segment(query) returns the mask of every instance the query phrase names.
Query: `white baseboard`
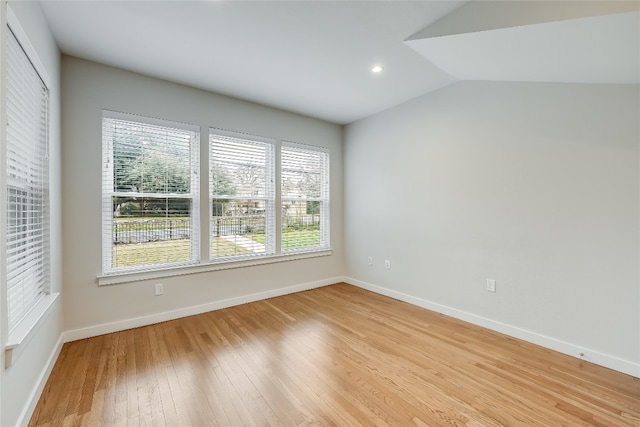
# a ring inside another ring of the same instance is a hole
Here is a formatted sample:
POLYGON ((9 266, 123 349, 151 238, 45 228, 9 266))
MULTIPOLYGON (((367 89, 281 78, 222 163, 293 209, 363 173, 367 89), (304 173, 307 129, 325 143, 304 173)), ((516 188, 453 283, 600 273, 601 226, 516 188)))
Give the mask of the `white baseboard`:
POLYGON ((636 377, 640 377, 640 363, 629 361, 610 355, 599 352, 520 328, 430 301, 348 277, 344 277, 343 281, 355 286, 405 302, 443 314, 499 332, 574 357, 636 377))
POLYGON ((27 426, 32 416, 36 406, 52 370, 58 358, 64 343, 63 338, 64 334, 61 334, 53 350, 48 359, 46 364, 40 374, 36 383, 27 400, 27 402, 19 416, 16 425, 19 426, 27 426))
POLYGON ((223 300, 215 301, 199 305, 117 321, 87 327, 64 332, 64 342, 68 342, 91 337, 120 331, 176 319, 243 304, 311 289, 322 287, 343 281, 343 277, 335 277, 317 281, 241 296, 223 300))

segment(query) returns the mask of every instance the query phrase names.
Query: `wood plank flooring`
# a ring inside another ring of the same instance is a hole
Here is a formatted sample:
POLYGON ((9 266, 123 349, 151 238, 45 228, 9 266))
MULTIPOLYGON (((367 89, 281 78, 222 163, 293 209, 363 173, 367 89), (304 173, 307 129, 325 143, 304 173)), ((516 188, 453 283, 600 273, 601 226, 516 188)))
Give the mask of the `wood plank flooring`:
POLYGON ((341 426, 527 426, 640 426, 640 380, 506 336, 345 284, 339 284, 145 327, 65 344, 30 422, 30 426, 86 425, 91 426, 165 425, 170 426, 336 425, 341 426))

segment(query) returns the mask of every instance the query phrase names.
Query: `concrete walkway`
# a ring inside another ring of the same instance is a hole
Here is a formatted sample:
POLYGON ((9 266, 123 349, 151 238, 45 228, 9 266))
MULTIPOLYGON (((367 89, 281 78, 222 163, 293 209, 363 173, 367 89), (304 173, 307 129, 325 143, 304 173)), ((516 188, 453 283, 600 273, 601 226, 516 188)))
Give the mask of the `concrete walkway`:
POLYGON ((219 236, 222 238, 243 248, 255 253, 264 252, 265 250, 265 245, 261 243, 256 242, 248 238, 238 235, 229 235, 225 236, 219 236))

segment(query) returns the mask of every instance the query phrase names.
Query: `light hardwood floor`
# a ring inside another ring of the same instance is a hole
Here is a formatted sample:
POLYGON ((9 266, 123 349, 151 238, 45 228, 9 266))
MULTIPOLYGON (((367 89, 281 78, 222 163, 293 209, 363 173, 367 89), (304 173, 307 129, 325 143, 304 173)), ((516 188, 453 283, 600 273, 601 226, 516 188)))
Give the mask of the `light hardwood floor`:
POLYGON ((105 425, 230 426, 271 425, 294 426, 304 424, 351 426, 363 425, 452 426, 538 425, 543 426, 640 426, 640 380, 506 336, 345 284, 339 284, 145 327, 65 344, 29 425, 105 425))

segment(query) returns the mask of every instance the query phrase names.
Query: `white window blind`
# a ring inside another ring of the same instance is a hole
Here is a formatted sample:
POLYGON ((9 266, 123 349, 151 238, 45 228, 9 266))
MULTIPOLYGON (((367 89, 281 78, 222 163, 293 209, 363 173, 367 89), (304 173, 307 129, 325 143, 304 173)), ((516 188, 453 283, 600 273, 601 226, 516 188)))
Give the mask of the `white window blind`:
POLYGON ((103 268, 105 274, 134 270, 151 270, 163 267, 199 263, 199 128, 190 125, 105 111, 103 117, 103 268))
POLYGON ((232 257, 259 255, 271 255, 275 253, 275 170, 274 141, 266 138, 253 137, 212 128, 209 135, 210 149, 209 175, 211 204, 210 231, 210 260, 221 260, 232 257))
POLYGON ((7 128, 6 178, 7 192, 6 233, 8 322, 10 333, 50 290, 49 256, 48 151, 48 89, 10 28, 7 32, 7 128))
POLYGON ((329 154, 326 149, 291 143, 283 143, 281 150, 281 181, 282 225, 281 232, 282 252, 291 252, 316 249, 325 249, 329 247, 329 154))

